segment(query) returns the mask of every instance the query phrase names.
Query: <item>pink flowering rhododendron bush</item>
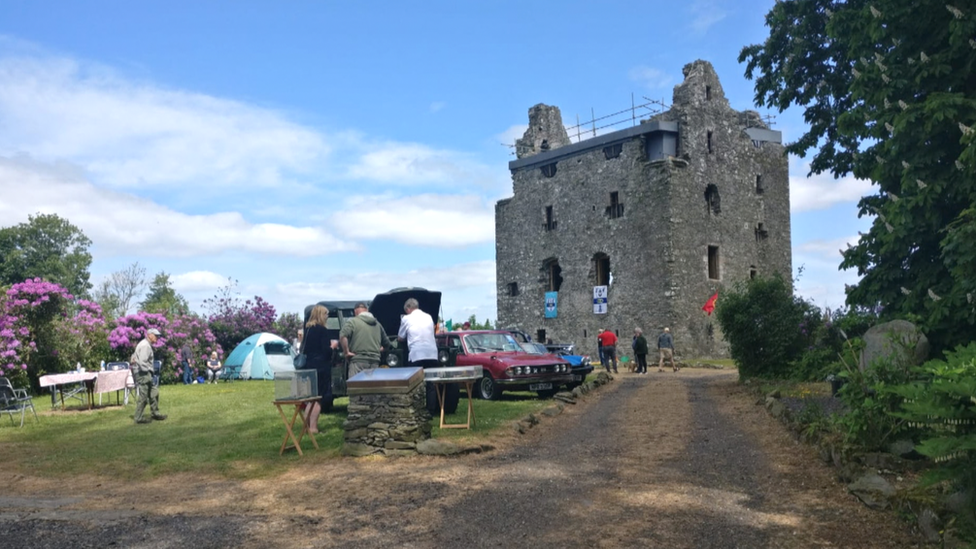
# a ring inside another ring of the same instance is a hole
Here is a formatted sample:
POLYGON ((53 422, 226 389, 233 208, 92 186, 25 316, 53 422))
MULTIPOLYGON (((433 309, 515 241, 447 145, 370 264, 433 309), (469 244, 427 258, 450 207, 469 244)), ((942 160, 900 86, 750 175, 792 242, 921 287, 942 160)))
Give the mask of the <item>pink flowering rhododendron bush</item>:
POLYGON ((170 320, 160 314, 142 312, 119 318, 108 337, 111 352, 116 360, 128 361, 138 343, 144 338, 147 331, 152 328, 158 329, 162 334, 153 346, 155 359, 162 361, 161 383, 172 383, 182 377, 182 367, 178 357, 178 350, 187 342, 193 352, 194 364, 194 377, 203 371, 203 363, 212 351, 217 351, 219 356, 223 358, 222 348, 217 343, 205 320, 193 315, 179 315, 170 320))
POLYGON ((81 348, 72 341, 65 339, 65 325, 76 322, 73 314, 79 314, 84 311, 85 319, 77 322, 88 322, 88 305, 76 306, 73 296, 64 288, 57 284, 35 278, 13 285, 3 293, 0 303, 0 371, 15 384, 37 386, 37 378, 43 374, 63 372, 75 364, 69 364, 72 357, 76 362, 82 358, 81 348))

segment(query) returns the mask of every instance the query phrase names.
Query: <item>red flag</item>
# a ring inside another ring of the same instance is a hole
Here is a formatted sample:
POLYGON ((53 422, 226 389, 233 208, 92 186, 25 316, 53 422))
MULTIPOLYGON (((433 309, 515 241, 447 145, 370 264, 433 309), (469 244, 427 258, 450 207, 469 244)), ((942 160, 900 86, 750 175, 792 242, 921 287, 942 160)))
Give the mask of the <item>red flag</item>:
POLYGON ((715 303, 718 297, 718 291, 712 297, 708 299, 704 306, 703 305, 702 310, 706 312, 710 317, 715 308, 715 303))

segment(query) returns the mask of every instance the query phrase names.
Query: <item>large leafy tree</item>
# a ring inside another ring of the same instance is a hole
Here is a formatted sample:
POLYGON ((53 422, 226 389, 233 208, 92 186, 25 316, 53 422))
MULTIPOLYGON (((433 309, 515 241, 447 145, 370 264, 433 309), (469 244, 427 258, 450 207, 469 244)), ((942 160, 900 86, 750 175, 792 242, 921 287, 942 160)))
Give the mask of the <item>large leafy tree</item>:
POLYGON ((186 314, 189 309, 186 299, 173 288, 168 274, 164 272, 159 272, 150 284, 145 300, 140 305, 140 311, 164 315, 168 318, 186 314))
POLYGON ((40 278, 62 286, 76 296, 87 296, 91 288, 89 269, 92 259, 88 249, 92 243, 79 228, 55 214, 39 214, 29 216, 29 222, 0 229, 0 285, 9 285, 35 278, 40 278))
POLYGON ((856 268, 862 279, 848 291, 848 305, 883 306, 886 314, 919 320, 938 349, 971 340, 976 317, 976 280, 971 275, 976 267, 976 49, 976 7, 970 2, 875 0, 798 0, 777 2, 765 18, 771 33, 764 43, 745 47, 738 58, 746 64, 746 77, 755 79, 756 103, 781 110, 800 105, 810 129, 786 150, 801 157, 812 151, 811 173, 831 173, 838 177, 849 175, 874 182, 875 193, 859 201, 859 215, 874 217, 872 228, 855 246, 843 252, 842 268, 856 268))
MULTIPOLYGON (((203 305, 208 312, 207 318, 217 343, 224 349, 232 350, 242 341, 254 333, 275 331, 276 309, 257 295, 251 300, 242 301, 237 290, 237 281, 229 278, 226 286, 220 288, 215 296, 204 300, 203 305)), ((295 336, 283 336, 289 341, 295 336)))

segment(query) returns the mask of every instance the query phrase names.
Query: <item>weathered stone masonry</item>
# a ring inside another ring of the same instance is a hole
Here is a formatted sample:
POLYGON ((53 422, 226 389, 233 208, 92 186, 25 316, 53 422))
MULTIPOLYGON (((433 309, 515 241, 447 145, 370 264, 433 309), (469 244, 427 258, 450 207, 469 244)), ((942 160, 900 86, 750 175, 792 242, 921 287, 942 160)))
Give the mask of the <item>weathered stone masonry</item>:
POLYGON ((562 342, 575 342, 581 351, 596 355, 596 333, 603 327, 617 332, 628 354, 633 327, 643 327, 653 348, 660 328, 670 326, 679 355, 717 358, 728 354, 715 320, 700 309, 708 298, 729 284, 756 274, 791 276, 788 164, 779 132, 769 130, 755 111, 737 112, 730 107, 710 62, 696 61, 684 67, 685 81, 674 88, 672 108, 636 126, 575 143, 568 139, 558 107, 535 105, 529 112, 529 127, 516 146, 518 159, 510 163, 514 196, 496 203, 496 257, 499 324, 562 342), (606 315, 593 314, 593 287, 609 283, 609 307, 606 315), (544 292, 558 288, 558 317, 544 318, 544 292))

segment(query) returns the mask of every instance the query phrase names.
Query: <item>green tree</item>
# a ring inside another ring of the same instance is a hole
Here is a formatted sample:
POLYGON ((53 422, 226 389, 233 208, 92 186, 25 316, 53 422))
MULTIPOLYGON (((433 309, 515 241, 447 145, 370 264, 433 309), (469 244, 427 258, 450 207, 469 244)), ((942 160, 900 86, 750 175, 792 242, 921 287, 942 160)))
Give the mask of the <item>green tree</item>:
POLYGON ((29 222, 0 229, 0 285, 10 285, 34 278, 40 278, 60 285, 76 296, 88 296, 91 288, 89 269, 92 259, 88 249, 91 243, 81 230, 56 214, 38 214, 29 216, 29 222))
POLYGON ((746 77, 756 79, 756 103, 782 110, 794 105, 802 107, 810 129, 786 150, 801 157, 812 150, 811 173, 829 172, 838 177, 850 175, 873 182, 876 192, 859 201, 859 216, 874 216, 872 228, 853 248, 843 252, 842 268, 855 268, 863 278, 847 292, 849 306, 884 306, 885 316, 909 317, 920 322, 937 349, 969 341, 976 321, 976 280, 970 275, 976 267, 976 125, 976 10, 971 3, 956 4, 929 0, 908 3, 895 0, 850 1, 800 0, 776 3, 765 19, 771 32, 765 43, 744 47, 738 59, 747 63, 746 77))
POLYGON ((778 275, 770 278, 759 277, 738 283, 726 291, 717 302, 715 313, 723 334, 730 347, 730 354, 739 369, 740 378, 759 377, 789 378, 792 366, 812 341, 822 322, 819 310, 793 295, 789 283, 778 275))
POLYGON ((172 288, 169 276, 166 272, 159 272, 150 284, 145 300, 140 303, 140 310, 149 313, 161 314, 169 318, 187 313, 189 309, 188 304, 184 297, 178 293, 172 288))

